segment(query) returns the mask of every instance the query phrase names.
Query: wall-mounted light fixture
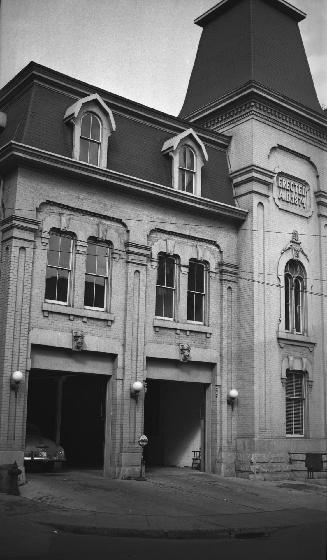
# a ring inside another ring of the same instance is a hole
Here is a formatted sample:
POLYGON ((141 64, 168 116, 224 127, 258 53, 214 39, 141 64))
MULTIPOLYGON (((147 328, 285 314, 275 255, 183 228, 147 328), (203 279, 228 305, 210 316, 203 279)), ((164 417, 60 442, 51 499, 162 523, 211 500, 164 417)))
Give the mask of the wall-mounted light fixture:
POLYGON ((137 401, 140 394, 144 387, 143 388, 143 383, 140 381, 135 381, 131 386, 131 397, 135 399, 137 401))
POLYGON ((228 394, 227 399, 227 404, 231 405, 232 409, 233 409, 236 399, 237 401, 238 395, 238 391, 235 389, 231 389, 228 394))
POLYGON ((15 392, 16 396, 20 385, 24 378, 24 374, 20 371, 16 371, 12 373, 10 380, 10 385, 11 389, 15 392))

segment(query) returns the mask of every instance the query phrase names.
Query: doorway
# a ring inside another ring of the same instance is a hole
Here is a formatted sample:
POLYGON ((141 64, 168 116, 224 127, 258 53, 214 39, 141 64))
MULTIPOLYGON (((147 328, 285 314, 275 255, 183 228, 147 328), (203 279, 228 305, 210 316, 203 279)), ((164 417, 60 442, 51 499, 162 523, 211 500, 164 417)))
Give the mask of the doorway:
POLYGON ((144 423, 144 432, 148 438, 149 442, 144 452, 145 461, 147 466, 165 466, 192 467, 194 452, 200 452, 201 461, 199 466, 201 470, 205 470, 205 434, 206 430, 205 419, 205 397, 206 385, 201 383, 147 379, 147 392, 145 398, 144 423))

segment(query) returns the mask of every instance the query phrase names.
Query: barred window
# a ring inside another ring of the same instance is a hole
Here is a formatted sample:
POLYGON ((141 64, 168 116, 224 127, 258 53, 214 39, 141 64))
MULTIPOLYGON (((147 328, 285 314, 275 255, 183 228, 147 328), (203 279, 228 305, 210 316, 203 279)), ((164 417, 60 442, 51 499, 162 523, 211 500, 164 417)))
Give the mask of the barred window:
POLYGON ((62 304, 67 304, 70 296, 70 286, 72 263, 73 242, 72 238, 59 232, 51 232, 49 242, 47 261, 45 299, 62 304))
POLYGON ((108 294, 109 256, 109 248, 106 244, 98 242, 95 240, 89 240, 87 248, 86 268, 85 283, 84 302, 85 307, 89 307, 102 310, 106 309, 108 294))
POLYGON ((286 377, 286 436, 304 436, 304 376, 303 372, 288 371, 286 377))
POLYGON ((176 270, 176 261, 175 257, 164 254, 159 254, 158 259, 158 267, 156 291, 156 308, 155 315, 159 317, 174 318, 176 270))
POLYGON ((91 113, 86 113, 83 117, 81 123, 80 152, 79 160, 95 165, 99 165, 99 158, 101 143, 101 125, 100 121, 98 117, 91 113))
POLYGON ((188 146, 184 146, 180 148, 179 161, 179 189, 186 192, 194 194, 195 190, 196 162, 196 158, 195 154, 192 149, 188 146))
POLYGON ((206 277, 206 271, 205 264, 194 260, 189 261, 188 281, 187 302, 187 320, 202 323, 204 322, 205 301, 206 277))
POLYGON ((285 297, 285 330, 301 334, 304 332, 304 318, 305 284, 306 273, 302 264, 296 260, 289 260, 286 265, 284 275, 285 297))

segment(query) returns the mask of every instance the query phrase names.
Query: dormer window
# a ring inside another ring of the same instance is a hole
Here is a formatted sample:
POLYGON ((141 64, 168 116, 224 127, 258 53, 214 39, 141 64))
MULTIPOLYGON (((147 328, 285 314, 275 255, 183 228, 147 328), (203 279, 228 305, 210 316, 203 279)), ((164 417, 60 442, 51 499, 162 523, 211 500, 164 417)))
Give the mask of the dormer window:
POLYGON ((173 188, 195 196, 201 196, 201 168, 208 159, 207 151, 203 143, 196 133, 192 129, 188 129, 180 134, 171 138, 164 143, 162 150, 163 154, 169 154, 172 158, 172 186, 173 188))
POLYGON ((91 113, 87 113, 82 117, 81 124, 80 151, 80 155, 79 160, 95 165, 99 165, 99 156, 101 144, 101 123, 98 117, 91 113))
POLYGON ((108 140, 110 136, 116 129, 114 118, 112 112, 99 95, 93 94, 76 102, 66 110, 64 121, 69 124, 73 125, 73 150, 72 157, 75 159, 85 163, 105 168, 107 167, 108 149, 108 140))
POLYGON ((185 145, 181 147, 179 154, 179 182, 178 186, 180 190, 193 194, 194 194, 195 190, 196 168, 196 157, 194 151, 189 146, 185 145))

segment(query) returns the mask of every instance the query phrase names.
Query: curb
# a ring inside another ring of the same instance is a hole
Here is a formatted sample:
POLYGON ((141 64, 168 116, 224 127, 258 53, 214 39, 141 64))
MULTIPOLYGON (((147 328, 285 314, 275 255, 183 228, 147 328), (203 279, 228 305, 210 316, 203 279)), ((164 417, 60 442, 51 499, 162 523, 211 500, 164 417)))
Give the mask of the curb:
POLYGON ((118 528, 67 524, 44 522, 39 523, 43 525, 50 526, 55 530, 63 532, 84 535, 92 535, 112 537, 123 537, 136 538, 190 540, 206 539, 210 540, 229 539, 257 539, 266 538, 270 535, 278 530, 294 527, 294 525, 283 526, 255 529, 244 528, 236 529, 183 529, 179 530, 175 529, 152 529, 118 528))

